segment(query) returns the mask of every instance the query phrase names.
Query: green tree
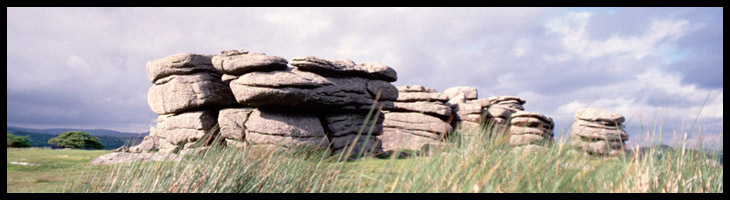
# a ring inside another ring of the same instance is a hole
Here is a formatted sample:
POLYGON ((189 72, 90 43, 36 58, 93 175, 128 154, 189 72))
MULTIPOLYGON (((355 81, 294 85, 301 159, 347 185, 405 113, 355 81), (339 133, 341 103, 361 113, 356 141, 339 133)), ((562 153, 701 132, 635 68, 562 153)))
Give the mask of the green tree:
POLYGON ((30 147, 32 146, 29 136, 15 136, 11 133, 7 133, 7 146, 10 147, 30 147))
POLYGON ((86 149, 86 148, 101 149, 105 146, 100 142, 98 138, 94 136, 92 136, 88 133, 80 131, 70 131, 62 133, 60 136, 48 140, 49 144, 64 148, 71 148, 86 149))

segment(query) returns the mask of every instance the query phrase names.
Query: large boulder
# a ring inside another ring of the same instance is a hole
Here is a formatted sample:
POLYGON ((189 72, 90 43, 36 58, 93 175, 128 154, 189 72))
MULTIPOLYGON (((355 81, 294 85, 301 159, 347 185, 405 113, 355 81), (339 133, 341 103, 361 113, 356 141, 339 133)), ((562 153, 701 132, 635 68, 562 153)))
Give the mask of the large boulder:
POLYGON ((385 120, 382 126, 390 128, 406 130, 411 131, 416 134, 426 137, 439 138, 444 135, 451 132, 453 130, 450 124, 445 122, 439 118, 431 116, 418 113, 408 112, 389 112, 385 114, 385 120))
POLYGON ((607 155, 612 156, 625 153, 625 141, 629 140, 629 135, 623 130, 624 126, 622 124, 625 119, 622 115, 608 111, 592 108, 587 108, 577 111, 574 117, 575 121, 572 126, 571 135, 571 144, 579 149, 594 155, 605 156, 607 155))
POLYGON ((248 73, 229 83, 237 102, 244 105, 253 106, 273 105, 312 109, 359 110, 368 110, 374 104, 379 91, 381 93, 379 103, 386 108, 392 107, 392 101, 397 98, 397 89, 390 84, 383 84, 377 80, 372 80, 356 77, 324 77, 313 73, 292 69, 288 69, 284 71, 256 72, 248 73))
POLYGON ((477 89, 473 87, 459 86, 455 87, 449 88, 444 91, 444 92, 450 99, 455 97, 460 94, 464 94, 465 99, 470 100, 476 100, 478 97, 477 89))
POLYGON ((444 142, 438 139, 412 134, 412 131, 402 129, 398 128, 394 128, 384 127, 384 131, 382 135, 376 137, 382 141, 382 147, 384 151, 395 151, 399 149, 419 151, 425 145, 439 145, 444 142))
POLYGON ((152 83, 156 83, 159 79, 167 77, 171 75, 184 75, 198 73, 210 73, 221 74, 213 66, 211 62, 212 55, 204 55, 188 53, 179 53, 164 58, 152 60, 147 62, 146 66, 148 78, 152 83))
POLYGON ((264 53, 248 53, 247 51, 235 50, 225 50, 221 52, 221 55, 212 56, 212 65, 218 70, 226 74, 239 75, 254 71, 268 71, 283 70, 288 68, 287 65, 288 61, 282 57, 265 55, 264 53))
POLYGON ((370 62, 362 63, 357 64, 351 60, 330 60, 309 56, 300 56, 292 59, 290 63, 292 65, 303 71, 308 71, 326 75, 337 76, 357 76, 369 79, 374 79, 392 82, 397 80, 397 72, 388 66, 382 64, 370 62))
POLYGON ((315 115, 305 113, 290 109, 263 107, 261 108, 230 108, 221 110, 218 119, 221 129, 221 134, 226 140, 227 144, 235 146, 246 146, 240 143, 244 142, 250 145, 277 145, 285 147, 297 147, 326 148, 329 143, 319 118, 315 115))
POLYGON ((229 88, 222 82, 219 74, 209 73, 196 73, 187 75, 171 75, 156 81, 154 85, 148 90, 148 104, 153 111, 158 114, 171 114, 183 112, 190 109, 207 106, 224 106, 234 103, 234 99, 229 88))
POLYGON ((195 111, 176 114, 159 115, 157 121, 157 126, 155 130, 155 136, 160 137, 159 141, 160 149, 168 149, 188 143, 192 143, 197 141, 207 134, 215 132, 214 128, 217 123, 218 110, 201 110, 199 111, 195 111))

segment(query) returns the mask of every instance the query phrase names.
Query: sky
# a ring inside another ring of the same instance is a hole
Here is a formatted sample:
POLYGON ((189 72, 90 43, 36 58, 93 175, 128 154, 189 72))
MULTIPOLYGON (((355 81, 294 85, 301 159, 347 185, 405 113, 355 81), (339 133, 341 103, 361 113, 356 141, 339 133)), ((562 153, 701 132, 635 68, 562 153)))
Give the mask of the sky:
POLYGON ((526 100, 525 110, 552 116, 556 124, 555 131, 558 138, 569 132, 575 111, 589 106, 618 113, 626 117, 626 129, 630 136, 629 145, 660 142, 676 146, 686 135, 688 143, 722 141, 723 129, 723 8, 574 8, 7 8, 7 125, 34 128, 99 128, 130 132, 145 132, 155 125, 156 115, 147 104, 147 91, 153 84, 147 79, 145 62, 178 53, 217 54, 224 49, 242 49, 291 59, 297 56, 308 55, 328 59, 350 59, 358 63, 373 61, 388 65, 397 71, 398 79, 393 85, 424 85, 440 92, 455 86, 477 87, 480 98, 505 95, 518 96, 526 100), (661 138, 647 134, 661 130, 661 138))

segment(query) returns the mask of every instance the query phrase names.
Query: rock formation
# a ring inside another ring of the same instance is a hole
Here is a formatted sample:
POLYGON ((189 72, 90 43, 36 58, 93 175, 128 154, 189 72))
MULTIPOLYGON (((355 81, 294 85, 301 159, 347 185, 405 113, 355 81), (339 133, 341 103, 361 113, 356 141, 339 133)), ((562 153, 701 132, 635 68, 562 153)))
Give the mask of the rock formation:
POLYGON ((552 142, 553 134, 553 128, 554 124, 553 119, 540 113, 523 111, 518 111, 510 115, 511 117, 509 131, 509 141, 510 145, 530 150, 537 149, 552 142))
POLYGON ((403 86, 397 87, 398 96, 392 108, 384 108, 385 112, 383 126, 383 134, 377 137, 383 142, 382 146, 385 151, 394 151, 398 149, 415 150, 420 150, 426 144, 440 145, 443 141, 444 136, 452 131, 451 125, 446 121, 452 112, 451 108, 444 103, 449 99, 447 95, 436 92, 436 89, 424 87, 420 85, 414 85, 410 86, 403 86))
POLYGON ((260 53, 251 54, 246 51, 234 50, 227 50, 212 58, 214 67, 224 73, 221 77, 221 82, 228 83, 238 105, 221 110, 218 119, 222 135, 229 146, 266 145, 279 145, 285 147, 307 147, 318 148, 329 147, 336 153, 342 152, 352 145, 354 154, 382 152, 381 143, 375 136, 382 134, 383 115, 376 108, 370 118, 366 119, 372 107, 387 109, 394 107, 393 101, 398 97, 398 91, 390 82, 397 80, 396 71, 385 65, 374 63, 356 63, 350 60, 330 60, 309 56, 295 57, 289 64, 294 68, 289 68, 285 59, 260 53))
POLYGON ((524 111, 523 105, 527 102, 519 97, 513 96, 494 96, 487 99, 488 103, 484 103, 489 105, 487 109, 488 114, 487 118, 489 123, 492 124, 494 129, 501 130, 505 130, 509 125, 509 120, 512 114, 519 111, 524 111))
POLYGON ((576 112, 571 132, 571 144, 579 149, 594 155, 606 156, 608 155, 613 156, 625 153, 625 143, 629 138, 628 134, 623 130, 624 126, 622 124, 625 119, 622 115, 604 110, 592 108, 585 108, 576 112))

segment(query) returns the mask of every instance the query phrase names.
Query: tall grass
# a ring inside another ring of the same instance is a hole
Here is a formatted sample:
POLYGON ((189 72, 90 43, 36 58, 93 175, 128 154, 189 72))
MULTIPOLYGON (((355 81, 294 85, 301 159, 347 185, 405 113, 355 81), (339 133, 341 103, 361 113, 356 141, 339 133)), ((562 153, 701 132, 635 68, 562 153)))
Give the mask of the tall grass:
POLYGON ((74 192, 257 192, 275 193, 288 192, 302 193, 313 192, 538 192, 704 192, 723 193, 723 167, 717 154, 711 156, 702 151, 690 151, 683 147, 672 150, 653 148, 646 152, 635 152, 615 157, 594 157, 580 152, 563 142, 555 142, 538 151, 522 151, 510 147, 505 136, 487 126, 481 133, 454 133, 444 145, 425 156, 415 155, 404 159, 399 152, 388 155, 373 156, 356 159, 342 159, 348 155, 331 155, 327 150, 269 148, 252 146, 245 148, 225 148, 216 144, 202 155, 187 155, 178 161, 117 164, 108 168, 105 173, 94 174, 83 181, 71 180, 64 190, 74 192))

